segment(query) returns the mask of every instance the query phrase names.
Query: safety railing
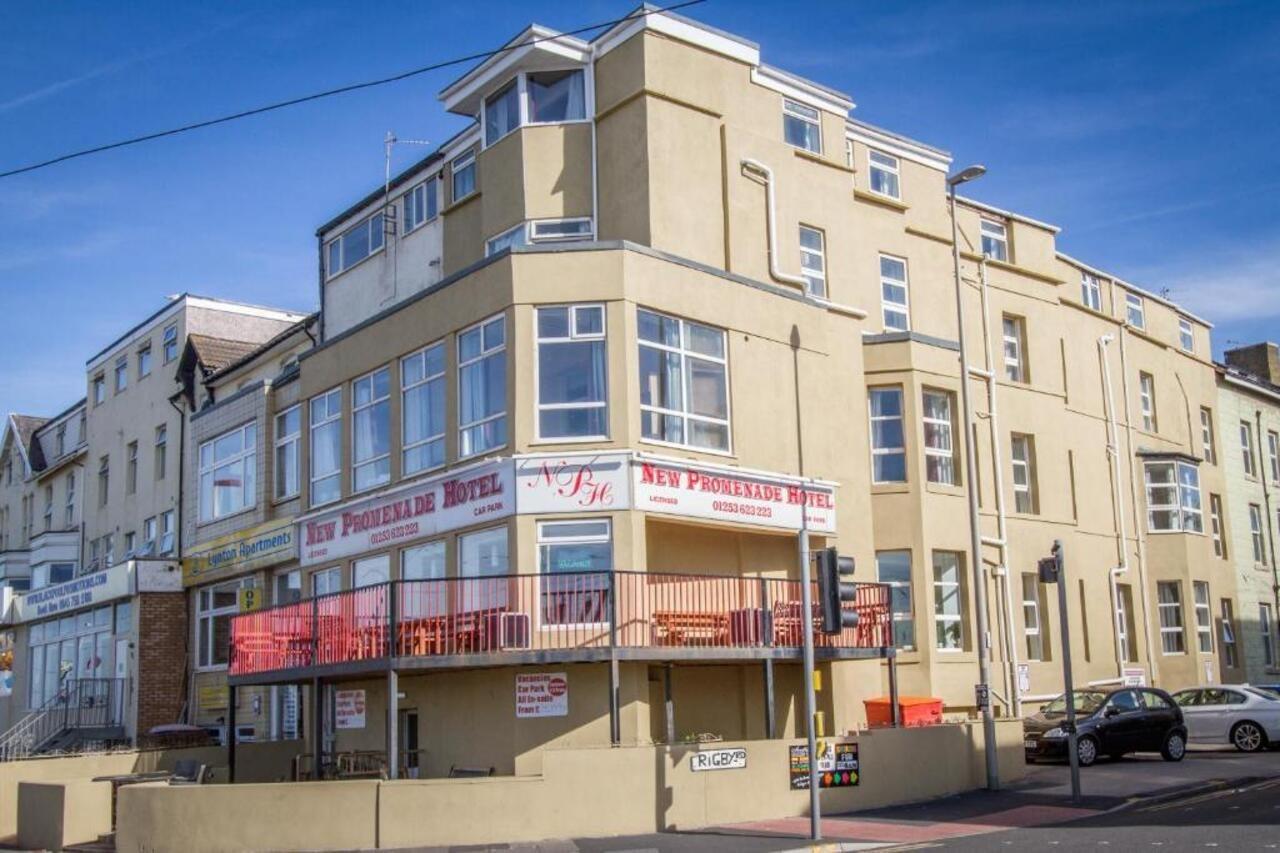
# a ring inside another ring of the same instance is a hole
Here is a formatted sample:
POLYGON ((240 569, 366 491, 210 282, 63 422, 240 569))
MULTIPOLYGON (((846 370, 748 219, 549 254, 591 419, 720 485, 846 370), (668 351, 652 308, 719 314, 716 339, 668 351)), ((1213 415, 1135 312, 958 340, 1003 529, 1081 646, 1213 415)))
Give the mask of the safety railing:
MULTIPOLYGON (((783 579, 631 572, 585 572, 401 581, 333 594, 233 617, 231 627, 230 672, 233 676, 382 659, 487 654, 510 652, 653 647, 742 649, 801 646, 804 628, 801 582, 783 579)), ((817 605, 812 610, 817 647, 882 649, 892 644, 889 588, 879 584, 858 584, 856 599, 843 607, 858 614, 858 624, 835 635, 820 634, 817 605)))
POLYGON ((65 732, 76 730, 113 728, 124 726, 124 697, 128 680, 120 678, 100 678, 96 679, 67 679, 60 684, 56 693, 39 707, 31 711, 0 736, 0 762, 20 759, 39 753, 65 732))

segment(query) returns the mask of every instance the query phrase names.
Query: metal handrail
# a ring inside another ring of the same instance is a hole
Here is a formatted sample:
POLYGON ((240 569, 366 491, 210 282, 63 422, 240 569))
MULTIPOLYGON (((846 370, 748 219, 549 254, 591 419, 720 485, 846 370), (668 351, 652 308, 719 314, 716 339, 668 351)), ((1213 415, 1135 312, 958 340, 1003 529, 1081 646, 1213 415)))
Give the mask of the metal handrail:
POLYGON ((41 748, 63 732, 74 729, 106 727, 123 724, 122 713, 117 714, 119 691, 126 679, 68 679, 61 684, 56 694, 26 715, 0 736, 0 762, 18 760, 36 754, 41 748))

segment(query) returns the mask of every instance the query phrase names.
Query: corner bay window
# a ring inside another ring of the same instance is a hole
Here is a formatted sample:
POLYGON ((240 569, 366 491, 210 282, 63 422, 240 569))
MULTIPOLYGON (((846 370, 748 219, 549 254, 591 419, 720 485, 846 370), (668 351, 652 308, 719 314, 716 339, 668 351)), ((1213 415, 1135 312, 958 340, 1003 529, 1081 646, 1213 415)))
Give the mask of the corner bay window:
POLYGON ((876 552, 877 581, 890 587, 890 607, 892 616, 893 636, 893 643, 896 648, 904 650, 911 650, 915 648, 915 640, 912 601, 911 572, 911 552, 906 550, 876 552))
POLYGON ((459 430, 460 456, 466 457, 504 446, 507 441, 506 416, 506 384, 505 317, 499 316, 458 333, 459 405, 459 430))
POLYGON ((956 485, 955 454, 952 438, 952 396, 947 392, 926 390, 923 394, 923 417, 925 448, 926 476, 927 482, 956 485))
POLYGON ((906 482, 907 477, 903 422, 902 390, 896 386, 869 389, 870 424, 872 457, 872 483, 885 483, 906 482))
POLYGON ((1213 652, 1213 645, 1212 614, 1209 583, 1196 580, 1193 584, 1194 603, 1196 622, 1198 649, 1199 652, 1208 654, 1213 652))
POLYGON ((230 629, 231 618, 239 611, 239 589, 254 587, 253 578, 243 578, 200 589, 198 593, 196 626, 197 666, 201 668, 221 667, 228 664, 230 629))
POLYGON ((352 435, 353 491, 362 491, 390 482, 390 381, 388 368, 383 368, 352 382, 352 435))
POLYGON ((1164 654, 1185 654, 1185 643, 1181 602, 1180 587, 1177 582, 1163 582, 1157 582, 1159 620, 1162 649, 1164 654))
POLYGON ((309 405, 310 441, 309 453, 310 505, 315 506, 335 501, 341 496, 341 423, 342 391, 338 388, 311 399, 309 405))
MULTIPOLYGON (((508 546, 508 527, 501 526, 459 536, 458 541, 459 577, 465 579, 489 578, 505 576, 509 571, 508 546)), ((459 604, 463 610, 475 610, 506 606, 508 590, 506 581, 485 583, 463 583, 459 604)))
POLYGON ((329 242, 327 250, 327 275, 332 277, 360 262, 383 247, 384 237, 383 213, 379 212, 347 230, 339 237, 329 242))
POLYGON ((528 124, 543 124, 581 121, 586 118, 585 75, 582 69, 565 69, 522 73, 486 100, 483 109, 486 148, 519 127, 528 124))
POLYGON ((605 622, 608 617, 608 574, 613 569, 610 522, 606 520, 583 520, 538 522, 537 537, 542 593, 541 622, 547 625, 591 624, 605 622))
POLYGON ((938 551, 933 553, 933 579, 935 618, 936 647, 941 650, 953 651, 962 649, 963 637, 962 556, 955 552, 938 551))
POLYGON ((583 439, 608 437, 605 308, 599 305, 539 307, 536 311, 537 354, 537 434, 540 439, 566 438, 583 439))
POLYGON ((1203 533, 1203 525, 1198 470, 1195 465, 1185 462, 1164 461, 1158 462, 1151 461, 1145 464, 1145 475, 1149 531, 1155 532, 1174 532, 1178 531, 1203 533))
POLYGON ((723 330, 646 310, 638 309, 638 324, 642 435, 646 439, 693 447, 727 452, 730 447, 726 338, 723 330))
POLYGON ((402 413, 402 439, 403 447, 402 472, 405 476, 444 465, 446 367, 445 362, 445 344, 437 343, 404 358, 401 362, 402 413))
POLYGON ((200 521, 209 521, 236 513, 253 506, 256 501, 256 425, 251 422, 202 444, 199 449, 200 521))

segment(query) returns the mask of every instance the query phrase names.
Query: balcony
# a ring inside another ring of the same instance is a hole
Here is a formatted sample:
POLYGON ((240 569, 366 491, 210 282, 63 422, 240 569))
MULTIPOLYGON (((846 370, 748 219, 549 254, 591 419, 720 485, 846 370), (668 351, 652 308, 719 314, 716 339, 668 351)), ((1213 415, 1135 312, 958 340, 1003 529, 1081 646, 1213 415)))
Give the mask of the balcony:
MULTIPOLYGON (((777 579, 628 572, 528 574, 459 579, 396 581, 320 597, 231 617, 229 673, 233 684, 279 683, 380 672, 576 661, 799 659, 804 627, 800 581, 777 579)), ((816 656, 821 659, 885 657, 892 640, 888 586, 858 583, 856 599, 843 605, 858 616, 858 625, 831 636, 820 633, 817 606, 813 608, 816 656)))

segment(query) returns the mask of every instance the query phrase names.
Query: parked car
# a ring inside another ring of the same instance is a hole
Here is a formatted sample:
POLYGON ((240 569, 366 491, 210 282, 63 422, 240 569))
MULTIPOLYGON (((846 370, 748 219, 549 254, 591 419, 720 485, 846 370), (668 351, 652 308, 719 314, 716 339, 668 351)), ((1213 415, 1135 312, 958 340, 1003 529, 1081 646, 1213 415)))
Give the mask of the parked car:
POLYGON ((1221 744, 1231 743, 1242 752, 1254 752, 1264 749, 1271 743, 1280 743, 1280 696, 1263 689, 1244 685, 1208 685, 1179 691, 1172 696, 1182 711, 1190 742, 1221 744))
POLYGON ((1264 684, 1253 684, 1249 686, 1262 690, 1280 697, 1280 683, 1268 683, 1264 684))
MULTIPOLYGON (((1159 752, 1166 761, 1180 761, 1185 755, 1187 736, 1181 709, 1166 691, 1151 688, 1118 688, 1110 690, 1080 690, 1073 693, 1077 732, 1077 755, 1081 766, 1091 766, 1101 754, 1116 759, 1133 752, 1159 752)), ((1024 749, 1028 763, 1040 758, 1066 758, 1068 754, 1068 736, 1062 727, 1066 720, 1066 694, 1048 704, 1038 713, 1024 720, 1024 749)))

